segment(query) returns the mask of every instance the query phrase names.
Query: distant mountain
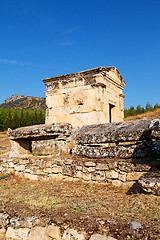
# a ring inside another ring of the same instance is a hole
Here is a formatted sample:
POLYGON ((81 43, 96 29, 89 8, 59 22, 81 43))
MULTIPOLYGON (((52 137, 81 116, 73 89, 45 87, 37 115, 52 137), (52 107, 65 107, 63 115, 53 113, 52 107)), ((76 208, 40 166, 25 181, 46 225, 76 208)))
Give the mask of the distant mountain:
POLYGON ((6 99, 0 106, 0 108, 11 109, 42 109, 46 109, 46 100, 45 98, 35 97, 31 97, 20 95, 13 95, 6 99))

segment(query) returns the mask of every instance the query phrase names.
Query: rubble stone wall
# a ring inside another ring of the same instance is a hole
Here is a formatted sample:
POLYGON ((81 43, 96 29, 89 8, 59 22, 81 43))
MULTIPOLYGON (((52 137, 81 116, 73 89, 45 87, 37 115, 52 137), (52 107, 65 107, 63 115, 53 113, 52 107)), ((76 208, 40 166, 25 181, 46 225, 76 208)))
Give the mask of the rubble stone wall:
POLYGON ((3 173, 11 173, 28 178, 32 180, 54 180, 75 181, 79 180, 92 182, 103 183, 110 183, 115 186, 122 187, 128 187, 132 186, 134 182, 140 178, 142 174, 147 172, 150 170, 151 166, 144 164, 144 162, 122 161, 108 160, 98 159, 70 158, 66 156, 62 157, 45 156, 32 156, 17 158, 18 157, 13 157, 9 159, 4 157, 0 159, 0 171, 3 173))
POLYGON ((24 218, 20 218, 16 216, 10 216, 6 213, 0 213, 0 239, 3 240, 40 240, 38 239, 47 240, 70 240, 74 239, 79 240, 111 240, 115 240, 117 239, 111 237, 111 236, 102 235, 94 233, 95 234, 89 234, 84 231, 80 232, 67 226, 63 227, 55 225, 54 223, 42 224, 40 219, 36 217, 33 216, 24 218))
POLYGON ((145 160, 148 155, 156 152, 160 153, 160 130, 159 123, 160 119, 142 119, 140 120, 103 124, 97 124, 85 126, 81 128, 73 128, 71 124, 65 123, 46 124, 42 125, 20 128, 13 130, 8 130, 8 134, 11 140, 11 148, 9 153, 0 157, 0 171, 3 173, 8 172, 12 172, 18 175, 35 180, 48 180, 52 179, 59 180, 74 181, 78 180, 105 183, 111 183, 116 186, 127 186, 131 185, 140 178, 142 174, 148 172, 151 167, 145 160))

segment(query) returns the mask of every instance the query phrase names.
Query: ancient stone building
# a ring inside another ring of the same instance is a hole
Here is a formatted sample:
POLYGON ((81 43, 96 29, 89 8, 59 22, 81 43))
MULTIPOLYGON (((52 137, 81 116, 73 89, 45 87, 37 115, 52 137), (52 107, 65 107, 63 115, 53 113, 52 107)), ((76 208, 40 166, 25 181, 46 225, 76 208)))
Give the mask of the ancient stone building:
POLYGON ((124 112, 123 101, 124 95, 122 92, 125 85, 125 82, 119 72, 115 67, 101 67, 75 73, 43 79, 43 81, 46 87, 46 102, 47 106, 46 117, 46 123, 55 123, 66 122, 71 124, 74 126, 81 126, 91 124, 97 124, 122 121, 124 116, 124 112))

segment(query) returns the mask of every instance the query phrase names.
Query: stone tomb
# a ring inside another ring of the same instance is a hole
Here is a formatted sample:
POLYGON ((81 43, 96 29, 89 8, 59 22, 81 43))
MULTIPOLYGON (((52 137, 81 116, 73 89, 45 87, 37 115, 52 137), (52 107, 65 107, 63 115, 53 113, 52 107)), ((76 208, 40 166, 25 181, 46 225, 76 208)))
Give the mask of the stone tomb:
POLYGON ((90 124, 98 124, 105 123, 122 121, 124 116, 124 112, 123 101, 124 95, 122 92, 125 85, 125 82, 122 77, 118 71, 115 67, 100 67, 97 68, 75 73, 43 79, 43 81, 46 87, 46 103, 47 107, 46 114, 46 124, 66 122, 72 124, 72 126, 82 126, 90 124))
MULTIPOLYGON (((0 171, 2 174, 9 173, 15 173, 16 175, 23 176, 32 180, 48 180, 52 179, 56 180, 75 181, 79 180, 97 182, 110 183, 115 186, 128 187, 133 185, 135 181, 154 167, 160 168, 159 163, 159 159, 151 162, 146 161, 147 157, 154 153, 160 154, 160 119, 142 119, 135 120, 101 124, 84 126, 80 128, 74 127, 68 123, 63 123, 45 124, 19 128, 14 130, 8 129, 8 135, 11 140, 11 146, 9 154, 0 157, 0 171)), ((153 181, 151 187, 149 184, 149 191, 152 186, 155 193, 159 195, 159 182, 153 181)), ((140 183, 146 186, 144 179, 140 179, 140 183)))

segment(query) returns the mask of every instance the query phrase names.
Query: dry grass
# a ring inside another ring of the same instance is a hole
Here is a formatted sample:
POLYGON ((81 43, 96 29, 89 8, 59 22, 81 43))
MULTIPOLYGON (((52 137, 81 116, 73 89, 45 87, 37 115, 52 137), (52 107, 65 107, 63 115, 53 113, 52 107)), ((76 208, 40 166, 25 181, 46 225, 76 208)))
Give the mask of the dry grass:
POLYGON ((10 146, 8 135, 7 137, 6 131, 4 132, 0 132, 0 155, 2 155, 7 152, 9 151, 9 144, 10 146))
POLYGON ((135 116, 131 116, 127 117, 124 119, 125 121, 129 120, 140 119, 143 117, 150 118, 160 118, 160 109, 155 109, 157 110, 147 112, 142 114, 139 114, 135 116))
MULTIPOLYGON (((61 222, 77 229, 81 226, 86 231, 92 232, 96 231, 101 232, 101 227, 97 227, 97 221, 103 220, 106 224, 108 234, 118 239, 127 239, 128 234, 132 235, 128 223, 130 221, 138 221, 143 224, 143 228, 139 233, 139 237, 131 239, 158 239, 159 234, 158 230, 160 222, 160 197, 143 193, 137 192, 133 194, 128 194, 127 190, 117 189, 107 185, 77 182, 57 182, 31 181, 12 175, 0 175, 0 211, 5 212, 13 216, 19 216, 22 218, 26 216, 32 216, 34 215, 40 218, 44 223, 44 217, 53 221, 57 220, 56 224, 61 222), (112 222, 117 221, 115 227, 111 226, 108 220, 112 222), (144 236, 157 236, 147 238, 144 236)), ((0 133, 0 146, 5 146, 7 151, 9 146, 9 142, 5 132, 0 133)))
POLYGON ((119 217, 131 220, 135 219, 151 221, 156 218, 160 223, 160 200, 158 196, 151 195, 139 193, 135 194, 127 195, 126 190, 116 189, 110 187, 105 185, 98 185, 89 183, 85 184, 80 182, 69 183, 65 182, 42 182, 38 181, 34 182, 14 176, 7 177, 0 180, 0 198, 1 204, 10 203, 22 203, 32 208, 51 209, 53 208, 58 209, 62 209, 68 212, 80 212, 97 215, 106 216, 110 218, 115 218, 119 217))

